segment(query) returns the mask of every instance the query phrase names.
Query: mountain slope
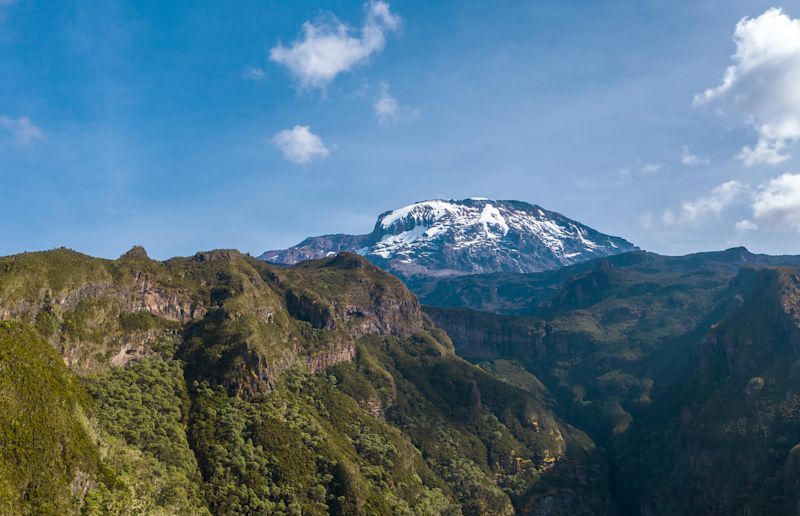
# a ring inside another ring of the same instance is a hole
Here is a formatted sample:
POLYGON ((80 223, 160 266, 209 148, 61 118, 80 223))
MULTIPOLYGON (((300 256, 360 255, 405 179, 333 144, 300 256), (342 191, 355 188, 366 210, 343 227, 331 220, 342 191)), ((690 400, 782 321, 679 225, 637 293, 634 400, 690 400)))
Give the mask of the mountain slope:
POLYGON ((149 259, 142 249, 133 249, 117 260, 100 260, 62 249, 0 258, 0 354, 0 391, 8 430, 0 459, 0 496, 23 493, 13 504, 13 513, 54 512, 66 514, 502 514, 545 511, 549 514, 608 513, 607 474, 603 452, 583 433, 563 422, 552 410, 554 402, 545 388, 532 376, 521 383, 506 382, 456 356, 448 336, 434 326, 404 284, 359 256, 346 253, 284 269, 227 249, 159 262, 149 259), (25 369, 17 364, 32 353, 42 356, 25 369), (52 436, 53 447, 37 445, 36 435, 52 436), (53 462, 54 479, 40 476, 46 462, 53 462))
POLYGON ((442 280, 430 300, 450 304, 450 308, 426 307, 426 311, 452 338, 458 353, 477 362, 498 363, 514 359, 544 382, 567 410, 565 418, 607 449, 617 505, 624 514, 796 514, 799 455, 797 451, 798 385, 797 381, 800 322, 800 257, 757 256, 741 248, 674 258, 635 252, 547 273, 524 275, 488 275, 442 280), (499 313, 480 312, 455 305, 485 308, 499 313))
POLYGON ((718 276, 723 282, 733 278, 743 266, 752 265, 778 266, 783 265, 800 266, 800 256, 774 256, 752 253, 742 246, 721 251, 697 253, 683 256, 665 256, 643 251, 635 251, 592 260, 550 271, 535 273, 503 273, 481 274, 454 277, 432 278, 415 286, 415 292, 423 304, 441 307, 468 308, 500 314, 515 315, 538 315, 549 306, 565 284, 571 280, 590 273, 602 267, 637 275, 629 281, 657 282, 670 276, 676 277, 697 275, 718 276))
POLYGON ((635 249, 633 245, 623 239, 606 235, 554 212, 521 201, 500 201, 473 198, 461 200, 433 200, 421 202, 381 214, 371 234, 365 235, 332 235, 308 238, 296 246, 285 250, 266 252, 259 257, 273 263, 292 264, 305 259, 324 257, 344 250, 360 253, 377 265, 402 277, 455 275, 501 271, 516 272, 533 272, 546 270, 635 249))

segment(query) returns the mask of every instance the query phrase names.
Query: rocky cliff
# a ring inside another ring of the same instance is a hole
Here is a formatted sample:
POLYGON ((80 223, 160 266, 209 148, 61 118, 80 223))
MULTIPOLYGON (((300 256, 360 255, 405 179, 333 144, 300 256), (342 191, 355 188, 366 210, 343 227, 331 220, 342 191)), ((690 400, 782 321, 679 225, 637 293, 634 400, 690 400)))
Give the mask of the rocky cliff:
POLYGON ((563 422, 552 410, 554 401, 537 379, 508 383, 456 356, 450 339, 430 321, 403 283, 356 254, 344 253, 286 268, 275 266, 231 250, 215 250, 159 262, 137 247, 116 260, 100 260, 64 249, 0 258, 0 398, 5 402, 0 435, 0 496, 11 513, 106 514, 142 513, 171 514, 420 514, 605 513, 610 509, 603 452, 583 433, 563 422), (49 445, 36 444, 36 435, 46 435, 49 445))
MULTIPOLYGON (((526 276, 498 275, 467 277, 439 286, 438 299, 515 314, 527 311, 530 315, 491 314, 463 308, 426 307, 426 312, 452 337, 458 353, 475 361, 501 362, 512 359, 544 381, 566 409, 566 418, 608 449, 618 508, 625 514, 794 514, 797 507, 797 428, 800 368, 800 268, 775 264, 797 264, 798 257, 765 257, 734 249, 722 252, 668 258, 646 253, 618 256, 552 273, 526 276), (527 304, 525 291, 538 301, 527 304), (479 287, 492 287, 481 297, 479 287)), ((520 373, 501 371, 497 375, 515 379, 520 373)))

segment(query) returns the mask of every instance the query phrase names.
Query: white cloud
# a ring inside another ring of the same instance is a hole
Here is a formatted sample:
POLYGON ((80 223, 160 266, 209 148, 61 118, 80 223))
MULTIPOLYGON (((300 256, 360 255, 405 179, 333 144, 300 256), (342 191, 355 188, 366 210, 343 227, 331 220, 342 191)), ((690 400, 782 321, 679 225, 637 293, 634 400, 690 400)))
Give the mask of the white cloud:
POLYGON ((732 180, 719 185, 712 190, 709 195, 697 199, 693 201, 685 201, 681 203, 680 209, 677 215, 671 210, 666 210, 661 219, 665 225, 673 225, 677 223, 698 223, 710 216, 718 217, 724 209, 730 206, 749 190, 748 186, 736 180, 732 180))
POLYGON ((791 230, 800 232, 800 174, 793 174, 787 173, 772 179, 761 186, 755 195, 752 206, 753 214, 753 221, 762 226, 766 226, 776 229, 791 230))
POLYGON ((402 19, 391 12, 388 4, 379 0, 372 0, 365 5, 366 17, 363 27, 359 30, 355 30, 333 19, 316 25, 310 22, 305 22, 302 27, 302 37, 287 47, 280 43, 270 50, 270 60, 287 67, 290 73, 302 88, 323 88, 333 80, 337 75, 365 62, 374 53, 379 52, 385 47, 385 34, 398 29, 402 19))
POLYGON ((758 229, 758 225, 752 221, 744 219, 736 223, 734 227, 737 232, 742 233, 750 231, 754 231, 758 229))
POLYGON ((748 166, 761 163, 766 164, 777 164, 786 161, 790 156, 782 153, 786 145, 785 140, 769 140, 760 138, 754 147, 747 146, 743 147, 737 158, 741 160, 748 166))
POLYGON ((681 152, 681 164, 688 166, 693 166, 709 164, 710 163, 710 159, 701 158, 696 155, 692 153, 689 147, 684 145, 681 152))
POLYGON ((665 166, 661 163, 646 163, 641 166, 640 170, 641 174, 648 176, 652 176, 657 174, 665 170, 665 166))
POLYGON ((18 145, 25 146, 30 144, 37 140, 44 139, 44 132, 30 121, 27 117, 13 118, 5 116, 0 116, 0 129, 7 131, 11 134, 18 145))
POLYGON ((374 110, 379 122, 384 123, 395 121, 397 119, 398 115, 399 106, 396 100, 389 92, 388 85, 385 83, 381 83, 379 95, 374 104, 374 110))
POLYGON ((244 78, 254 80, 260 80, 264 79, 266 75, 264 70, 259 67, 248 67, 243 74, 244 78))
POLYGON ((382 82, 379 86, 379 94, 373 105, 374 112, 380 125, 389 125, 401 121, 413 120, 419 117, 419 110, 400 106, 397 101, 390 93, 388 84, 382 82))
POLYGON ((758 140, 755 146, 745 146, 738 157, 749 165, 760 163, 775 164, 789 159, 784 152, 786 145, 800 139, 800 52, 800 19, 792 19, 779 8, 772 8, 755 18, 744 18, 737 23, 733 38, 736 44, 736 53, 732 56, 733 64, 727 68, 719 85, 695 96, 694 105, 715 105, 721 113, 734 115, 741 118, 758 132, 758 140))
POLYGON ((272 142, 282 153, 285 159, 292 162, 303 165, 307 165, 314 159, 327 157, 330 153, 318 135, 312 133, 309 126, 296 125, 291 129, 284 130, 278 133, 272 138, 272 142))
POLYGON ((668 169, 663 163, 657 162, 645 162, 641 159, 637 159, 635 162, 618 170, 615 174, 621 178, 628 178, 635 175, 648 176, 654 176, 668 169))

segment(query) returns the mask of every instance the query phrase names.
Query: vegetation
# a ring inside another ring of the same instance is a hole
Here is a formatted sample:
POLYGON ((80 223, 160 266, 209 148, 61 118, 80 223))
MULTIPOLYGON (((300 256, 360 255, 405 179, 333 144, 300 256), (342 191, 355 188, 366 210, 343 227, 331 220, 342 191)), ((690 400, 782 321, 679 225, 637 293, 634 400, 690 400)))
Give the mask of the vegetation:
POLYGON ((24 324, 0 321, 0 443, 0 512, 7 514, 63 514, 73 512, 78 507, 82 493, 88 488, 89 479, 103 473, 98 453, 83 422, 89 400, 74 377, 68 373, 59 354, 30 327, 24 324))
MULTIPOLYGON (((794 422, 798 417, 797 362, 800 296, 797 292, 797 269, 742 268, 742 263, 798 262, 794 257, 760 257, 735 248, 726 252, 670 258, 636 252, 581 266, 529 278, 511 275, 497 276, 493 286, 495 311, 518 314, 513 316, 446 308, 426 308, 435 321, 453 335, 458 352, 482 364, 483 369, 513 385, 536 385, 519 372, 521 367, 542 380, 560 402, 567 420, 588 433, 608 450, 617 506, 625 513, 682 514, 793 514, 798 503, 792 449, 800 440, 794 422), (523 304, 526 289, 536 301, 535 306, 523 304)), ((493 281, 489 276, 461 279, 449 299, 468 303, 474 285, 493 281)))
MULTIPOLYGON (((153 511, 157 508, 170 513, 198 514, 206 510, 199 486, 200 476, 193 452, 189 446, 185 430, 188 419, 189 397, 184 383, 182 367, 178 361, 152 358, 133 362, 128 367, 115 369, 105 374, 84 379, 87 390, 95 401, 95 414, 105 441, 105 458, 110 468, 115 470, 119 482, 130 487, 132 512, 144 513, 153 511)), ((88 503, 102 506, 115 498, 103 492, 91 492, 88 503)))
POLYGON ((11 514, 507 514, 532 511, 543 502, 553 514, 603 513, 608 503, 602 454, 588 437, 553 416, 548 392, 528 382, 507 383, 456 356, 448 336, 432 325, 403 284, 355 255, 343 255, 284 270, 232 251, 218 250, 163 262, 152 261, 138 248, 115 260, 96 260, 65 249, 0 259, 0 316, 13 322, 0 322, 0 396, 5 410, 0 416, 0 505, 11 514))

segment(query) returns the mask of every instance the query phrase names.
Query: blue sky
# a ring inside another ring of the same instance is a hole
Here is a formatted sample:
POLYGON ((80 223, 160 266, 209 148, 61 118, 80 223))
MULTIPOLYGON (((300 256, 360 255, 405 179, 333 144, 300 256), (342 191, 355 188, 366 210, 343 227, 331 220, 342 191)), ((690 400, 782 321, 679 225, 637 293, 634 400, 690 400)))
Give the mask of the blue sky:
POLYGON ((493 1, 287 2, 283 1, 95 2, 0 0, 0 255, 65 246, 98 256, 116 257, 134 244, 143 244, 153 257, 164 258, 216 247, 233 247, 253 253, 289 246, 312 234, 370 231, 378 213, 424 199, 478 196, 530 201, 657 252, 675 254, 743 245, 764 253, 800 253, 800 67, 800 6, 756 1, 493 1))

